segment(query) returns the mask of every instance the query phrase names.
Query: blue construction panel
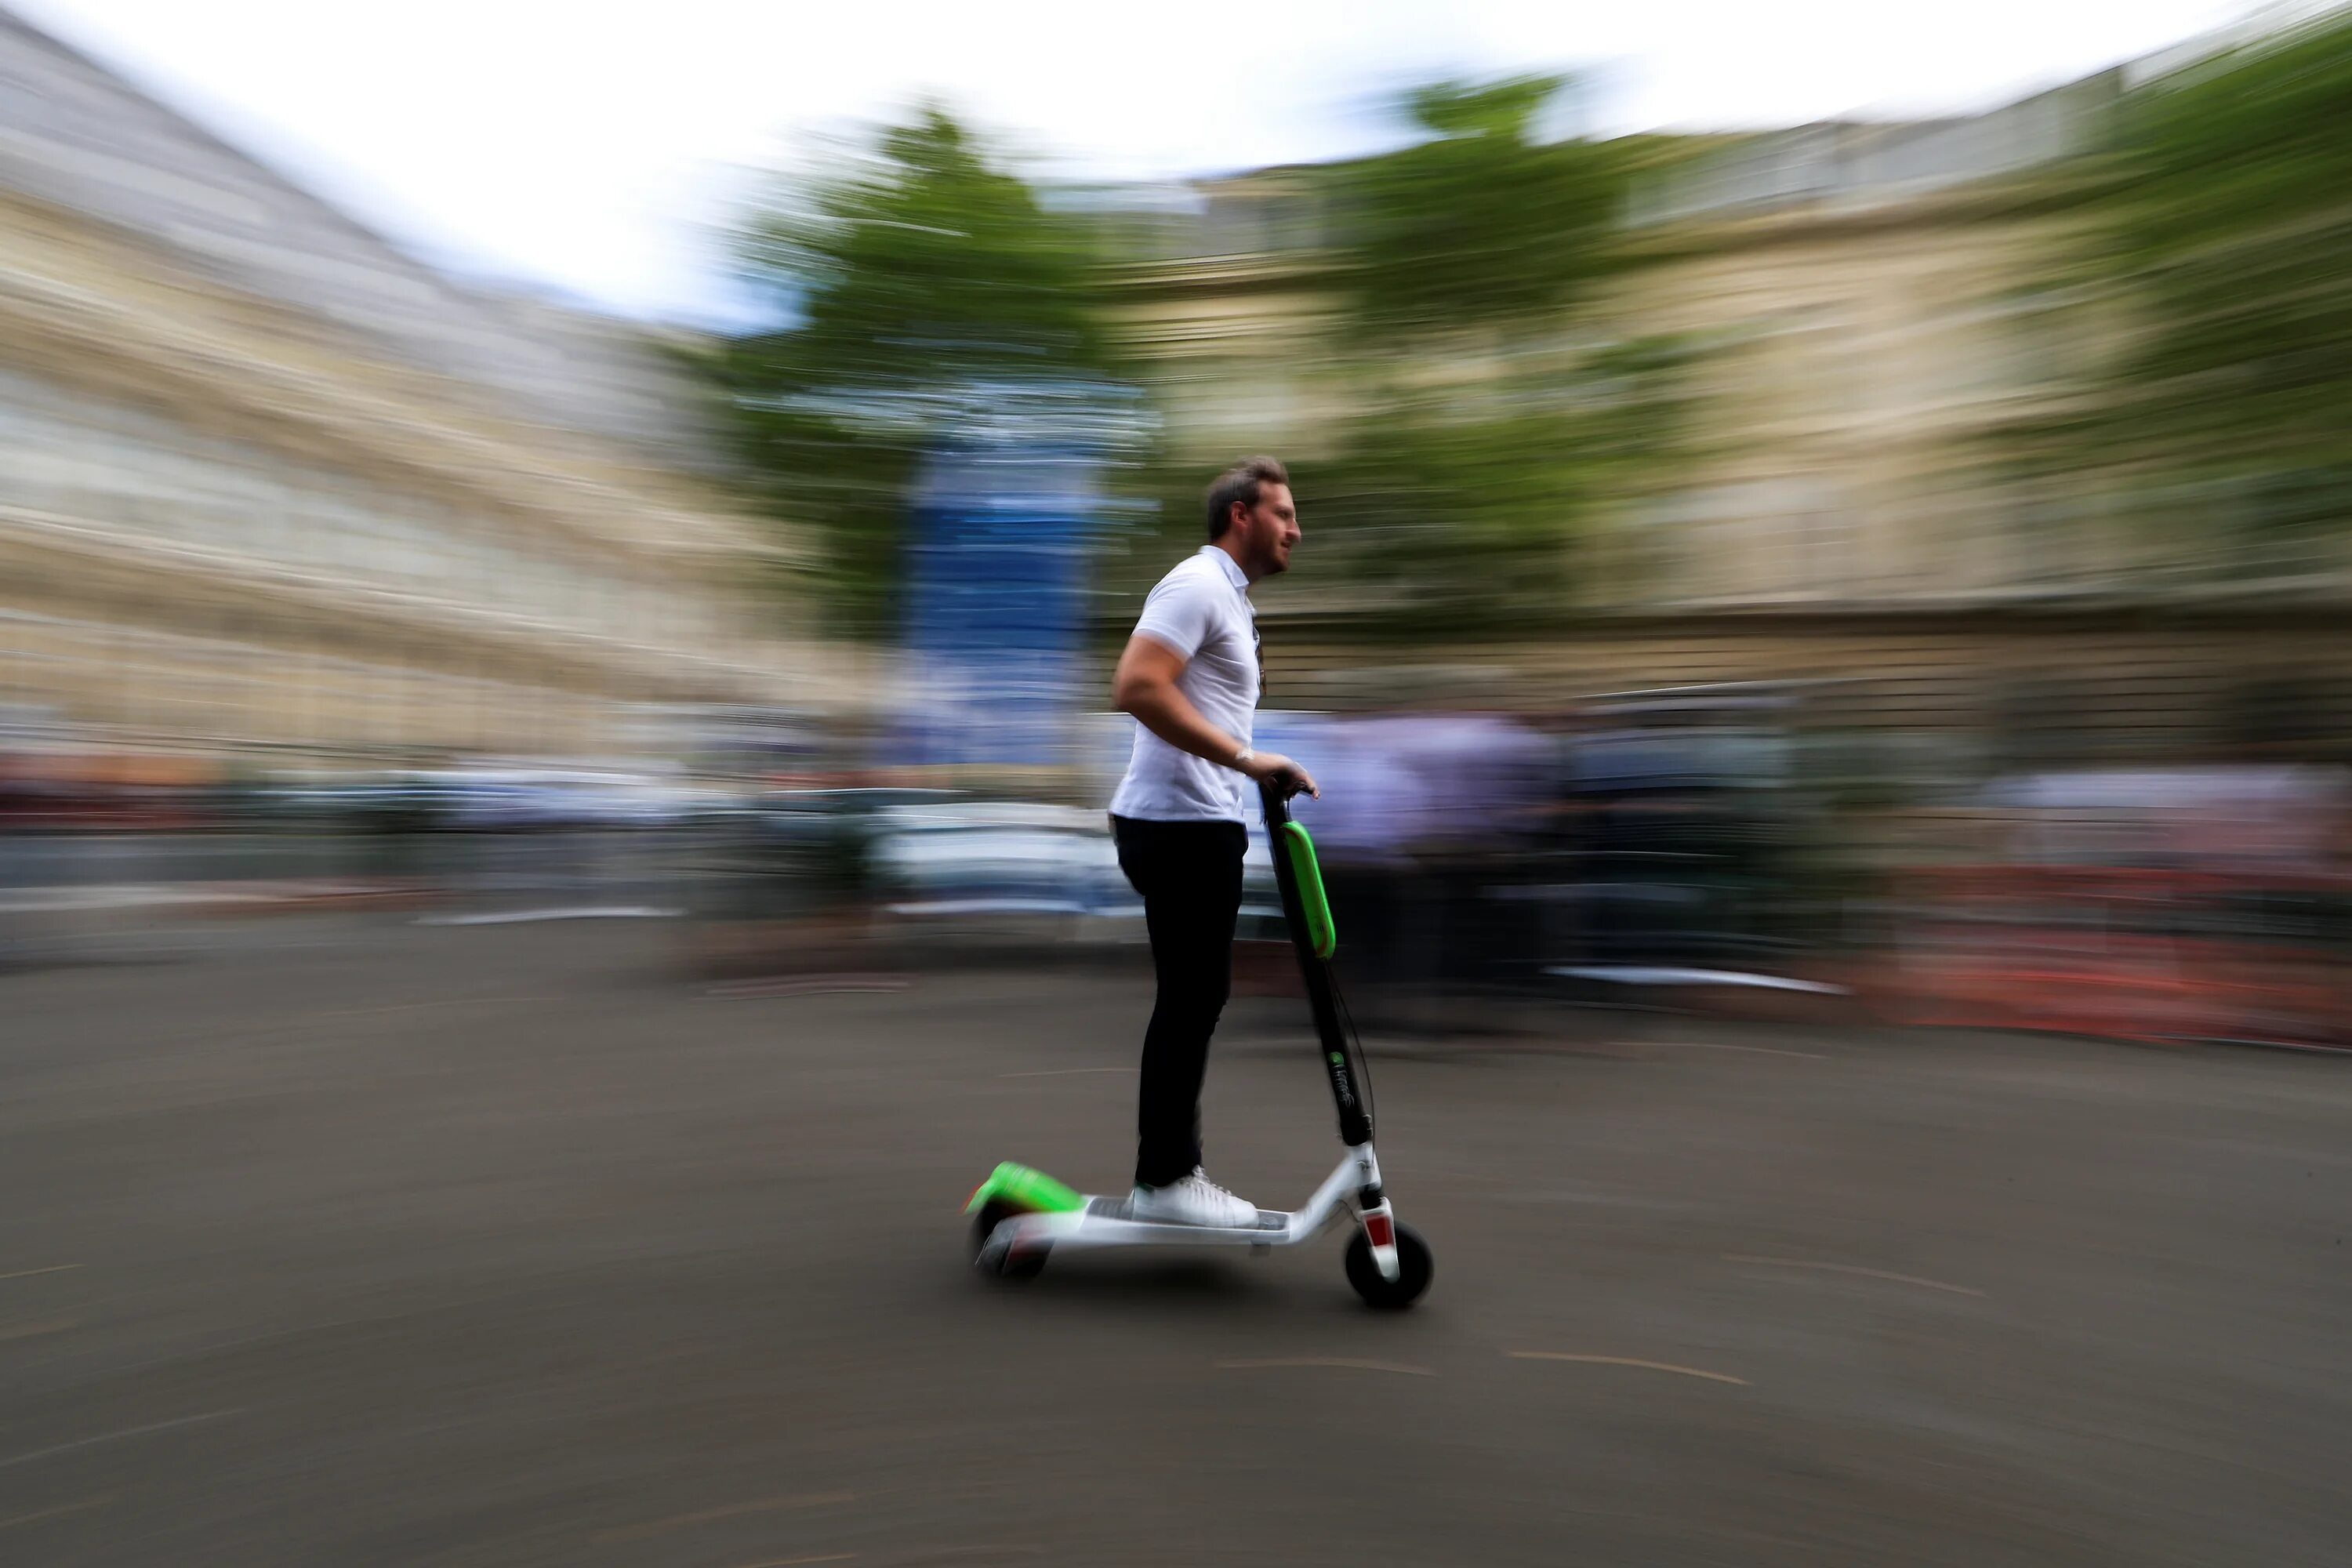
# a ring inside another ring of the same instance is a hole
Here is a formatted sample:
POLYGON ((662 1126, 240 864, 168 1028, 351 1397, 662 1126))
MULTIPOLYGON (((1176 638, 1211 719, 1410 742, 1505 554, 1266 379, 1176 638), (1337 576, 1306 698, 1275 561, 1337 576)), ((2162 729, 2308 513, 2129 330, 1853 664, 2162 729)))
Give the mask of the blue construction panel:
POLYGON ((1099 515, 1088 463, 1082 456, 1042 444, 993 443, 945 452, 931 464, 913 509, 902 647, 919 700, 899 715, 887 749, 898 765, 1049 764, 1066 760, 1081 695, 1078 683, 1087 591, 1087 556, 1099 515))

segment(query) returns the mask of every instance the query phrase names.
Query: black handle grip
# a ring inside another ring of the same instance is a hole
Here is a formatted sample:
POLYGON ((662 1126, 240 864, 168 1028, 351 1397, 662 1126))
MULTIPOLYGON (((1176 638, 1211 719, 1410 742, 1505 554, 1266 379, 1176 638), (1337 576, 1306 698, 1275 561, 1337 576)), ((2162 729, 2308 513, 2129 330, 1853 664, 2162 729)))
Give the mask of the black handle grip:
POLYGON ((1259 779, 1258 785, 1264 816, 1270 840, 1278 836, 1281 826, 1291 819, 1287 805, 1290 795, 1276 779, 1259 779))

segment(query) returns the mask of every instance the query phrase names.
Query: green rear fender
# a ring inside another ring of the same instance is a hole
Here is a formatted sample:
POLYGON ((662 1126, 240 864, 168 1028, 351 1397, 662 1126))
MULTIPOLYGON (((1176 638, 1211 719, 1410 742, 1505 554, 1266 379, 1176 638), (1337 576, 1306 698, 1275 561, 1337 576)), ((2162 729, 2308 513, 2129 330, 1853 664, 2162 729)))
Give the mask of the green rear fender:
POLYGON ((976 1213, 992 1201, 1012 1208, 1035 1213, 1070 1212, 1085 1207, 1084 1196, 1044 1173, 1010 1162, 1001 1163, 971 1196, 964 1213, 976 1213))

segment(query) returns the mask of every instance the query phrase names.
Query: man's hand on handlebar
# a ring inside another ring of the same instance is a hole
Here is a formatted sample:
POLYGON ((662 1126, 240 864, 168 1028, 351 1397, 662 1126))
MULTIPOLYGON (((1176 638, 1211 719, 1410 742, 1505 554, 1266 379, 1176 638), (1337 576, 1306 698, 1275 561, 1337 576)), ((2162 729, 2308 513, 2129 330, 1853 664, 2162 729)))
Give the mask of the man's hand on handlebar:
POLYGON ((1319 800, 1319 790, 1310 774, 1294 761, 1278 753, 1258 752, 1254 753, 1242 765, 1241 771, 1253 781, 1275 783, 1282 789, 1286 799, 1303 793, 1319 800))

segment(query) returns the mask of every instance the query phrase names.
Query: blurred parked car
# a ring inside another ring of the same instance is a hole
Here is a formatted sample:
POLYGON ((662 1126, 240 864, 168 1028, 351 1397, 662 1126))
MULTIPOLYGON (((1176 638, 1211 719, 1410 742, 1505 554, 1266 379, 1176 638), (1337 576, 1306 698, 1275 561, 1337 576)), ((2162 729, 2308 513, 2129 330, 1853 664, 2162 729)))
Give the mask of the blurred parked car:
POLYGON ((1139 916, 1142 910, 1118 868, 1116 848, 1101 812, 1001 802, 898 807, 885 814, 874 849, 875 873, 889 912, 898 917, 1022 915, 1124 918, 1139 916))

